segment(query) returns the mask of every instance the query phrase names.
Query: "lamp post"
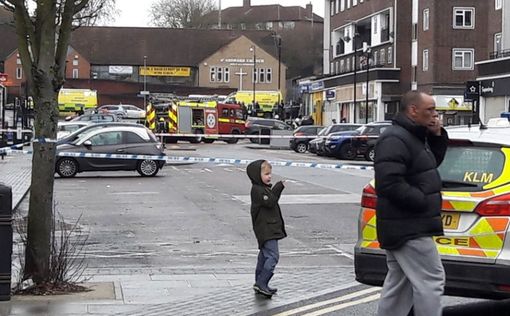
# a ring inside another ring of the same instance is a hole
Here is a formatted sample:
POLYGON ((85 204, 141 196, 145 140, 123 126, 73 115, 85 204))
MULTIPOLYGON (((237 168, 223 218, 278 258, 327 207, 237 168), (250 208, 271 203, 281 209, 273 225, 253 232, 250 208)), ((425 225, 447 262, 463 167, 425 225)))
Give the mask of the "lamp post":
POLYGON ((356 89, 357 83, 357 63, 358 65, 357 56, 357 38, 359 37, 359 33, 357 33, 356 28, 356 23, 353 23, 353 36, 351 39, 348 35, 344 40, 346 42, 353 41, 352 43, 354 55, 353 74, 353 107, 354 117, 353 122, 356 123, 356 119, 357 97, 356 89))
POLYGON ((256 82, 257 78, 256 69, 256 49, 254 45, 252 45, 249 50, 253 52, 253 74, 252 78, 253 82, 253 94, 252 105, 255 110, 256 90, 256 82))
POLYGON ((366 73, 366 107, 365 111, 366 121, 365 123, 368 124, 369 106, 369 79, 370 61, 370 57, 371 49, 365 41, 363 44, 363 50, 366 55, 366 68, 367 66, 366 73))
POLYGON ((147 89, 146 88, 147 82, 146 78, 147 74, 147 56, 144 55, 143 57, 144 71, 144 82, 143 80, 144 85, 143 89, 144 93, 144 111, 146 111, 146 105, 147 97, 146 93, 147 89))
POLYGON ((281 80, 281 37, 280 35, 276 35, 278 54, 278 107, 280 104, 280 98, 281 80))

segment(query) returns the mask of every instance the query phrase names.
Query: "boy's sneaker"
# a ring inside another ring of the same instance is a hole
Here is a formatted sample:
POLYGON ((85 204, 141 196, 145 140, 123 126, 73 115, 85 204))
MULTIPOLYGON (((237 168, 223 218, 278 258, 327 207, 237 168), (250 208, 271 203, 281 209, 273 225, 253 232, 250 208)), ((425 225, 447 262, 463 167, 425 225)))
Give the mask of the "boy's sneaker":
POLYGON ((253 286, 254 291, 258 294, 260 294, 268 298, 271 298, 274 293, 268 289, 261 288, 259 285, 255 284, 253 286))
POLYGON ((267 288, 271 293, 276 294, 278 290, 277 288, 272 288, 268 286, 267 288))

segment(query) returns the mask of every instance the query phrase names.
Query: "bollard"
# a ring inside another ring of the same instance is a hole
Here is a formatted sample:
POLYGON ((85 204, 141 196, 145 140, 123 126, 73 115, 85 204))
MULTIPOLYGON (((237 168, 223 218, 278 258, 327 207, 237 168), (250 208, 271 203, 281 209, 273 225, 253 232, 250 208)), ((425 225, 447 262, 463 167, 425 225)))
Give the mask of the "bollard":
POLYGON ((13 234, 12 223, 12 192, 11 187, 0 184, 0 301, 6 301, 10 300, 11 286, 11 274, 13 234))

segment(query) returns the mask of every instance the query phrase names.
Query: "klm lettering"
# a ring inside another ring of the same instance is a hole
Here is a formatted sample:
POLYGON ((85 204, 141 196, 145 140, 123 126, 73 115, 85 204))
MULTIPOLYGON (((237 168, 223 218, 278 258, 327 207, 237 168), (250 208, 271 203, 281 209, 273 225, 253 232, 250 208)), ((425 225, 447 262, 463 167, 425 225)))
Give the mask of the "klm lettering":
POLYGON ((469 172, 465 172, 464 178, 463 180, 464 182, 477 183, 489 183, 493 181, 494 175, 493 173, 489 173, 469 172))

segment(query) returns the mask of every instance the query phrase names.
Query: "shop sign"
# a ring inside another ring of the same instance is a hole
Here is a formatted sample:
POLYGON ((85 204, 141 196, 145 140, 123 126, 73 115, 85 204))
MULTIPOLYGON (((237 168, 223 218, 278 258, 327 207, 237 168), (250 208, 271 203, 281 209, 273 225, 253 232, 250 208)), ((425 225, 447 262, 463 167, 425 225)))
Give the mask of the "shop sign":
POLYGON ((472 107, 472 104, 465 101, 463 96, 443 96, 434 96, 436 103, 436 110, 445 111, 471 111, 472 107))
POLYGON ((144 76, 144 75, 148 76, 175 77, 189 77, 191 73, 191 71, 189 67, 161 67, 153 66, 143 67, 144 66, 140 67, 140 75, 144 76))
POLYGON ((326 90, 326 100, 332 100, 336 98, 336 91, 333 89, 329 89, 331 90, 326 90))
POLYGON ((317 82, 312 82, 311 85, 311 91, 315 91, 324 89, 324 82, 322 81, 315 81, 317 82))
POLYGON ((109 73, 112 74, 122 74, 129 75, 133 74, 133 67, 131 66, 109 66, 109 73))

